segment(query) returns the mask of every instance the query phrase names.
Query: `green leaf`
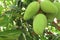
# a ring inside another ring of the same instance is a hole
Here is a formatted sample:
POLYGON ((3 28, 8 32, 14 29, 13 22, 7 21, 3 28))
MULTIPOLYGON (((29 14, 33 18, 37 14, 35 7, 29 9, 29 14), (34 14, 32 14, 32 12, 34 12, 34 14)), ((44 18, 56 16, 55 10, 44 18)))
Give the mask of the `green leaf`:
POLYGON ((6 15, 2 15, 1 17, 0 15, 0 26, 7 26, 10 21, 9 19, 6 15))
POLYGON ((17 40, 21 33, 21 31, 19 30, 8 30, 4 32, 0 32, 0 39, 3 40, 17 40))
POLYGON ((3 9, 2 5, 1 7, 0 5, 0 15, 3 9))

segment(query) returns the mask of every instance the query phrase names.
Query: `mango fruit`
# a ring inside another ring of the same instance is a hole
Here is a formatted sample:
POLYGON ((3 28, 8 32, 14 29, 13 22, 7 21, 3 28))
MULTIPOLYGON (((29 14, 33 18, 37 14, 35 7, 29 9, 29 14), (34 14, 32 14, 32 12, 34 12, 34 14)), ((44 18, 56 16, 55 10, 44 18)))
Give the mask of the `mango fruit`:
POLYGON ((36 16, 35 17, 33 21, 33 29, 35 33, 39 35, 43 34, 45 27, 47 27, 47 19, 45 15, 41 13, 36 16))
POLYGON ((53 14, 46 14, 47 19, 49 23, 52 23, 53 22, 55 17, 57 16, 53 14))
POLYGON ((41 3, 41 10, 46 13, 51 14, 56 14, 58 12, 58 8, 50 1, 44 0, 45 1, 41 1, 40 5, 41 3))
POLYGON ((23 20, 29 20, 30 19, 38 12, 39 8, 39 3, 37 1, 33 1, 35 2, 30 3, 27 8, 26 10, 23 18, 25 19, 23 20))
POLYGON ((58 9, 58 12, 56 16, 57 19, 60 20, 60 3, 58 2, 54 2, 54 3, 58 9))

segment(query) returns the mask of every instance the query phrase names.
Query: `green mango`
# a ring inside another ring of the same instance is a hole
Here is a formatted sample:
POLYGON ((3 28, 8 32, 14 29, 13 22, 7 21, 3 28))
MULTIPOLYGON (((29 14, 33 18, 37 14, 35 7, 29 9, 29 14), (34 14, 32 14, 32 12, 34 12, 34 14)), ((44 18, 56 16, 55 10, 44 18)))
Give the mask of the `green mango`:
POLYGON ((39 35, 43 34, 45 27, 47 27, 47 19, 45 15, 40 13, 39 15, 38 13, 37 17, 36 15, 33 21, 33 29, 35 33, 39 35))
POLYGON ((50 24, 51 23, 53 22, 56 15, 54 14, 46 14, 47 20, 50 24))
POLYGON ((58 10, 58 8, 50 1, 44 0, 46 1, 42 1, 40 2, 41 6, 41 10, 46 13, 51 14, 57 14, 58 10))
POLYGON ((30 3, 27 8, 26 10, 23 18, 25 19, 23 20, 29 20, 30 19, 38 12, 39 8, 39 3, 35 1, 31 3, 30 3))
POLYGON ((56 16, 57 19, 60 20, 60 3, 58 2, 54 2, 54 3, 58 9, 58 12, 56 16))

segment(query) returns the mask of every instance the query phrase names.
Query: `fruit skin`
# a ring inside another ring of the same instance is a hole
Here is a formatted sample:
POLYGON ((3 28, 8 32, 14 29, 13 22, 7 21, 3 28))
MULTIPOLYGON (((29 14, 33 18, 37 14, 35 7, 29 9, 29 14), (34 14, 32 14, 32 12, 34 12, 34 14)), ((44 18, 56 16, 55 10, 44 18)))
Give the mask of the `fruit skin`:
POLYGON ((50 24, 51 23, 53 22, 56 15, 54 14, 46 14, 47 20, 50 24))
POLYGON ((23 20, 29 20, 31 18, 38 12, 39 8, 39 3, 35 1, 31 3, 30 3, 27 8, 26 10, 23 18, 25 19, 23 20))
POLYGON ((41 10, 46 13, 52 14, 56 14, 58 12, 58 8, 50 1, 44 0, 46 1, 41 1, 40 5, 41 3, 41 10))
POLYGON ((38 13, 37 17, 36 15, 33 21, 33 29, 35 33, 39 35, 43 34, 45 27, 47 27, 47 19, 45 15, 40 13, 39 15, 38 13))
POLYGON ((57 19, 60 20, 60 3, 58 2, 54 2, 54 6, 55 4, 58 9, 58 12, 56 16, 57 19))

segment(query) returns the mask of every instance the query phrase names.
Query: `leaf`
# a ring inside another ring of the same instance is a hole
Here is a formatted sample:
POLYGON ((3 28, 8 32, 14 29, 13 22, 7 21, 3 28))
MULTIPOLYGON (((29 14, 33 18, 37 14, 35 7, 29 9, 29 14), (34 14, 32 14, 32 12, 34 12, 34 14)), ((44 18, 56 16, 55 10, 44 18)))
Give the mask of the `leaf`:
POLYGON ((0 16, 0 26, 7 26, 10 21, 8 17, 5 15, 4 16, 0 16))
POLYGON ((0 5, 0 15, 3 9, 2 5, 1 7, 0 5))
POLYGON ((23 33, 19 36, 18 40, 25 40, 25 39, 23 35, 23 33))
POLYGON ((21 36, 21 31, 19 30, 14 29, 16 30, 9 30, 2 32, 0 32, 0 39, 5 40, 17 40, 19 36, 20 34, 21 36))

